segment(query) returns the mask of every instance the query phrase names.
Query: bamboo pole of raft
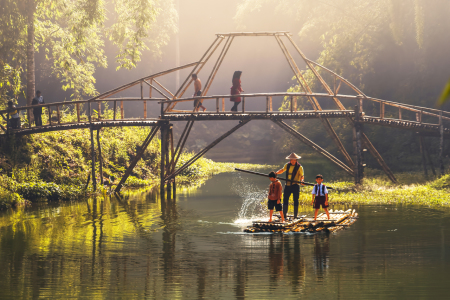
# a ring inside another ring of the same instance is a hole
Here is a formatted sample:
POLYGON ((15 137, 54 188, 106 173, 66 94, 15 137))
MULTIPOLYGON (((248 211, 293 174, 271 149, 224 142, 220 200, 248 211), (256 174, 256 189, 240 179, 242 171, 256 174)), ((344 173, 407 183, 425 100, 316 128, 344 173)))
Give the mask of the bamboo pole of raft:
MULTIPOLYGON (((268 177, 269 177, 269 175, 262 173, 251 171, 241 169, 237 168, 234 169, 237 171, 243 172, 247 173, 261 176, 268 177)), ((277 179, 285 181, 289 181, 293 183, 300 184, 308 186, 315 186, 315 184, 306 182, 302 182, 290 180, 288 180, 284 178, 277 178, 277 179)), ((326 185, 327 189, 334 189, 334 188, 327 186, 326 185)))

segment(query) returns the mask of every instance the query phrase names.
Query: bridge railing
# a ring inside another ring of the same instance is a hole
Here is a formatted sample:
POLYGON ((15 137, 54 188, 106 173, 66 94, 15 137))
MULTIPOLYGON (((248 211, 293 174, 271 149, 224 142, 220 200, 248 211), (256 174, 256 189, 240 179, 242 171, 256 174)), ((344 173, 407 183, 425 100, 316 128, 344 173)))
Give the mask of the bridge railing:
MULTIPOLYGON (((361 111, 364 112, 364 106, 368 102, 380 103, 379 115, 371 117, 373 118, 399 120, 413 122, 423 123, 425 116, 433 117, 437 119, 437 123, 434 125, 439 125, 443 120, 450 121, 450 112, 436 109, 417 106, 358 95, 358 96, 336 94, 332 95, 323 93, 256 93, 252 94, 240 94, 242 104, 239 110, 240 113, 261 113, 261 111, 256 112, 246 109, 246 101, 250 98, 259 98, 260 101, 265 101, 266 105, 265 113, 285 113, 286 111, 273 111, 273 97, 283 97, 288 101, 288 108, 290 112, 297 112, 297 101, 299 97, 333 98, 357 100, 355 104, 361 101, 362 109, 361 111), (391 114, 389 118, 386 113, 387 107, 398 109, 397 118, 391 114), (410 114, 405 117, 405 111, 413 114, 413 119, 410 114)), ((206 112, 198 112, 204 114, 212 114, 225 112, 225 99, 228 100, 237 96, 227 95, 212 95, 210 96, 202 96, 161 101, 159 103, 161 106, 161 116, 173 114, 190 114, 195 113, 194 110, 179 110, 171 109, 172 104, 184 102, 192 102, 200 99, 203 103, 208 102, 215 102, 215 110, 206 112)))
MULTIPOLYGON (((105 121, 115 121, 137 119, 147 119, 149 110, 147 104, 154 102, 153 115, 160 113, 162 117, 174 114, 209 114, 226 113, 226 102, 236 96, 228 95, 213 95, 167 100, 167 98, 146 98, 141 95, 141 97, 95 99, 66 102, 58 102, 39 105, 43 110, 43 125, 48 126, 105 121), (194 110, 176 110, 171 108, 175 104, 183 102, 193 103, 196 99, 208 104, 208 112, 194 112, 194 110), (133 118, 125 117, 125 107, 133 105, 133 111, 138 111, 133 118), (143 104, 143 110, 136 110, 136 102, 143 104), (111 108, 106 116, 101 110, 106 107, 111 108)), ((405 121, 426 124, 440 125, 443 121, 450 121, 450 112, 379 99, 362 96, 343 95, 339 94, 333 95, 322 93, 254 93, 252 94, 240 94, 241 102, 238 113, 249 114, 255 113, 282 114, 287 112, 274 109, 273 102, 275 98, 281 98, 288 102, 287 109, 292 113, 299 111, 297 104, 298 98, 334 98, 355 100, 355 104, 361 103, 364 112, 368 102, 379 103, 379 114, 370 118, 405 121), (257 101, 265 103, 265 111, 252 111, 247 108, 248 101, 257 101), (426 123, 424 118, 436 120, 436 123, 426 123), (387 108, 390 108, 389 114, 385 113, 387 108)), ((15 108, 22 116, 22 127, 35 127, 30 121, 30 117, 35 106, 23 106, 15 108)), ((7 132, 8 126, 9 110, 0 110, 0 128, 7 132)))
POLYGON ((26 106, 21 106, 11 110, 0 110, 0 127, 3 131, 7 131, 9 126, 10 112, 17 111, 21 118, 21 128, 28 128, 35 127, 30 120, 34 118, 33 113, 33 109, 40 107, 42 111, 43 126, 50 126, 71 124, 80 123, 88 123, 106 120, 111 121, 127 120, 132 118, 125 118, 125 104, 133 102, 144 102, 143 116, 138 119, 147 119, 147 102, 152 102, 156 103, 164 99, 162 98, 150 98, 128 97, 126 98, 115 98, 88 100, 82 100, 67 102, 57 102, 38 105, 26 106), (111 108, 113 114, 104 115, 102 108, 111 108))
MULTIPOLYGON (((294 112, 298 111, 297 102, 299 97, 320 97, 331 98, 336 96, 322 93, 254 93, 250 94, 230 95, 216 95, 192 97, 161 101, 159 103, 161 106, 161 116, 173 114, 190 114, 195 113, 194 109, 190 110, 171 109, 176 104, 184 102, 192 102, 199 99, 203 103, 215 102, 215 109, 207 112, 198 112, 204 114, 211 114, 225 112, 225 99, 230 100, 236 97, 241 97, 241 105, 239 109, 239 113, 259 113, 263 112, 270 113, 285 113, 286 111, 273 110, 273 101, 275 97, 279 97, 287 99, 289 102, 288 108, 290 112, 294 112), (255 99, 260 101, 265 102, 265 111, 254 111, 247 109, 246 104, 251 99, 255 99)), ((339 95, 340 98, 357 100, 359 97, 348 95, 339 95)))

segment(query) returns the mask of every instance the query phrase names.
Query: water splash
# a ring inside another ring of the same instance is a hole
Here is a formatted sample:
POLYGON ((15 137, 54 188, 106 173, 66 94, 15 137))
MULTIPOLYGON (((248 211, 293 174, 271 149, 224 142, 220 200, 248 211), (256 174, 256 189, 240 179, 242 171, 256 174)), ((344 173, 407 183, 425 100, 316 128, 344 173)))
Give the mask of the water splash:
POLYGON ((238 173, 237 176, 233 178, 232 189, 239 197, 243 199, 243 202, 236 219, 234 222, 235 225, 242 226, 250 225, 252 221, 257 220, 268 219, 268 212, 266 207, 267 195, 267 190, 262 190, 255 185, 249 182, 240 176, 238 173))

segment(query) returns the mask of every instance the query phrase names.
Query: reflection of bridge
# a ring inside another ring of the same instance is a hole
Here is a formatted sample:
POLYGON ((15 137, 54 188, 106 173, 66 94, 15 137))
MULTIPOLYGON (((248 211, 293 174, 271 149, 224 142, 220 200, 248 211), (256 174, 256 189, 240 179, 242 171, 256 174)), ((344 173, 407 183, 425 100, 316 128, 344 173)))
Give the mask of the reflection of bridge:
MULTIPOLYGON (((157 132, 161 133, 161 187, 166 183, 171 184, 179 174, 221 141, 251 120, 266 119, 270 120, 325 157, 355 178, 355 182, 359 183, 363 175, 362 153, 365 148, 371 153, 392 181, 397 182, 389 168, 363 131, 363 124, 369 124, 401 128, 421 132, 420 141, 424 170, 426 171, 425 149, 423 135, 440 136, 439 151, 439 161, 441 173, 445 172, 442 161, 444 135, 450 134, 450 127, 445 126, 450 118, 450 112, 389 101, 368 97, 354 85, 339 75, 319 64, 306 58, 287 32, 263 32, 261 33, 237 33, 219 34, 199 61, 148 76, 111 90, 89 100, 53 103, 42 105, 46 109, 45 126, 33 127, 29 121, 23 129, 8 130, 2 125, 2 129, 9 134, 23 135, 43 132, 81 128, 91 128, 91 150, 94 155, 94 144, 93 131, 105 127, 138 126, 148 126, 153 127, 135 159, 129 166, 116 191, 119 190, 157 132), (224 99, 229 99, 230 95, 206 96, 234 39, 242 36, 264 36, 274 38, 280 47, 296 79, 300 92, 291 93, 242 94, 242 110, 237 113, 226 112, 224 99), (176 165, 195 121, 218 121, 220 120, 240 120, 238 124, 206 147, 177 170, 176 165), (344 159, 340 160, 284 122, 285 119, 320 119, 344 159), (224 41, 223 45, 206 82, 201 97, 182 97, 192 82, 191 74, 200 72, 224 41), (350 156, 331 125, 329 118, 345 118, 353 128, 354 156, 350 156), (187 68, 191 69, 190 73, 177 91, 173 93, 159 82, 159 77, 187 68), (195 112, 191 110, 175 109, 185 102, 189 102, 191 108, 193 100, 201 98, 204 103, 212 103, 214 110, 210 112, 195 112), (124 106, 134 102, 143 103, 142 113, 138 118, 125 118, 124 106), (306 81, 288 47, 292 48, 311 72, 315 82, 306 81), (171 121, 188 121, 175 148, 174 146, 171 121), (265 111, 249 111, 245 105, 250 101, 264 103, 265 111), (273 110, 274 99, 284 99, 286 111, 273 110), (303 99, 310 103, 312 110, 300 110, 296 102, 303 99), (134 90, 140 97, 113 97, 113 95, 134 90), (101 113, 106 103, 112 106, 114 114, 108 117, 101 113), (364 107, 373 107, 377 104, 377 112, 375 116, 366 116, 364 107), (156 118, 148 118, 148 111, 158 111, 160 116, 156 118), (313 85, 319 86, 326 93, 312 92, 313 85), (353 110, 347 110, 341 101, 351 102, 353 110), (330 102, 336 105, 338 109, 324 109, 322 105, 329 106, 330 102), (162 97, 157 98, 153 97, 155 91, 162 97), (70 119, 67 113, 71 111, 74 119, 70 119), (339 93, 342 87, 348 94, 339 93)), ((17 108, 26 116, 30 116, 31 106, 17 108)), ((95 156, 92 154, 92 174, 95 179, 95 156)), ((7 110, 0 112, 3 117, 7 110)))

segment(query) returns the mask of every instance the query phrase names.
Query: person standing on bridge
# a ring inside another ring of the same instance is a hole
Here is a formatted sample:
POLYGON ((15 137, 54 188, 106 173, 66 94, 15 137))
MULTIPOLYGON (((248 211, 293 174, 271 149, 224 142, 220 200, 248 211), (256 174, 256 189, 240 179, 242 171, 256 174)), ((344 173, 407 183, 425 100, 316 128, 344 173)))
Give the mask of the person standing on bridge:
POLYGON ((41 117, 42 113, 42 109, 41 105, 45 103, 44 100, 43 96, 41 96, 41 92, 39 90, 37 91, 36 92, 36 97, 34 98, 33 99, 31 104, 36 106, 38 107, 33 108, 33 113, 36 127, 37 126, 42 126, 42 119, 41 117))
MULTIPOLYGON (((202 85, 200 80, 197 75, 196 73, 192 74, 192 80, 194 80, 194 87, 195 91, 193 97, 196 97, 201 96, 202 92, 201 89, 202 85)), ((201 108, 202 108, 204 112, 206 109, 207 108, 202 105, 202 101, 201 99, 198 99, 194 100, 194 112, 198 112, 200 107, 201 108)))
POLYGON ((287 215, 289 200, 291 194, 293 195, 294 207, 294 218, 297 218, 298 213, 299 197, 300 188, 299 184, 291 181, 304 182, 304 172, 303 167, 299 164, 297 160, 301 158, 301 157, 294 153, 291 153, 286 159, 291 160, 284 167, 276 172, 276 174, 280 174, 286 171, 286 182, 283 195, 283 212, 285 219, 287 219, 287 215))
MULTIPOLYGON (((242 92, 244 92, 244 91, 241 86, 241 82, 240 78, 242 73, 242 71, 235 71, 233 75, 232 83, 233 85, 231 88, 231 95, 238 95, 242 92)), ((237 108, 239 104, 241 101, 241 97, 233 96, 235 97, 230 97, 230 101, 234 102, 234 106, 231 108, 231 112, 237 112, 237 108)))
POLYGON ((9 124, 7 124, 7 126, 13 128, 11 129, 16 129, 20 128, 20 117, 15 105, 14 105, 13 101, 9 100, 7 104, 7 112, 10 118, 9 120, 9 124))

